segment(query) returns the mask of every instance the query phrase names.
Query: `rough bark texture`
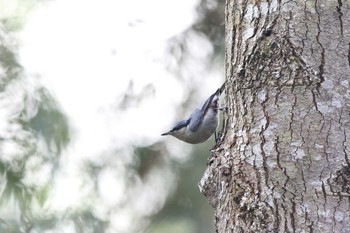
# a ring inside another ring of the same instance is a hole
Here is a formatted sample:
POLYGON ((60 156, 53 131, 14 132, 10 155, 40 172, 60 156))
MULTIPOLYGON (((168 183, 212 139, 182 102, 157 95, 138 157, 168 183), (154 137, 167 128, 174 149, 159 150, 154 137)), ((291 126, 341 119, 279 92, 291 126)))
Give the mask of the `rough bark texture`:
POLYGON ((343 0, 296 0, 290 1, 274 0, 227 0, 226 11, 226 78, 228 83, 226 87, 226 104, 228 108, 221 141, 213 151, 204 175, 199 185, 201 191, 216 210, 216 232, 350 232, 350 76, 350 2, 343 0))

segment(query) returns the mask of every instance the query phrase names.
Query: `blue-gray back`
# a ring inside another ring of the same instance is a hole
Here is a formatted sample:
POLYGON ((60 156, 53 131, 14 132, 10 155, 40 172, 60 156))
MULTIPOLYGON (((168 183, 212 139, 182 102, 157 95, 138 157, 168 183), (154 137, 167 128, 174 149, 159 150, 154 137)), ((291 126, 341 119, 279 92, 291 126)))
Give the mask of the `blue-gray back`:
POLYGON ((196 131, 198 129, 202 122, 206 113, 210 107, 212 100, 216 93, 214 93, 214 94, 210 96, 202 106, 200 109, 197 109, 191 114, 190 119, 189 129, 192 131, 196 131))

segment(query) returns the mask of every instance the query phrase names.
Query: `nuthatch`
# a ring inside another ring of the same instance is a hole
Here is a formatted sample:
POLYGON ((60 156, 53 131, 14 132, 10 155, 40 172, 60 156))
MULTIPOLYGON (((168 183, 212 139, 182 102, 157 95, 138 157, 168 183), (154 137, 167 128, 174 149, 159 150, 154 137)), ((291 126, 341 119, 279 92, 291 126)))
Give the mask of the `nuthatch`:
POLYGON ((222 110, 224 108, 219 108, 219 103, 218 103, 220 95, 224 89, 225 83, 220 88, 205 101, 201 107, 194 110, 187 120, 183 120, 176 123, 174 127, 169 131, 165 133, 161 134, 161 136, 170 135, 175 137, 183 141, 188 143, 195 144, 204 142, 210 138, 214 133, 218 125, 218 110, 222 110))

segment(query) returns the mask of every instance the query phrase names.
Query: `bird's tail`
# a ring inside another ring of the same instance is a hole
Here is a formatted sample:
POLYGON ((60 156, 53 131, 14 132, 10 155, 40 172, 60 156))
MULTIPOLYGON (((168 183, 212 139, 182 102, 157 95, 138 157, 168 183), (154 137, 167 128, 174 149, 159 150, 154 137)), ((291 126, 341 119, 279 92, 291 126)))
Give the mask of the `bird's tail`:
POLYGON ((226 80, 218 90, 217 88, 217 91, 213 94, 216 95, 222 95, 220 94, 224 91, 226 83, 228 82, 226 80))

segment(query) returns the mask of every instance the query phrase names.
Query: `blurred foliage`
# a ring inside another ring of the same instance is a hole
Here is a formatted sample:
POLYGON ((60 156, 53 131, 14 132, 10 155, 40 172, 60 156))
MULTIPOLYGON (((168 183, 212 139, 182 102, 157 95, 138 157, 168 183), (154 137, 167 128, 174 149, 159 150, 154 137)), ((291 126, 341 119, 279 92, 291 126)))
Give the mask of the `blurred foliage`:
POLYGON ((199 19, 192 27, 193 30, 203 33, 211 42, 214 48, 214 55, 212 59, 218 59, 223 63, 224 55, 223 57, 224 52, 225 42, 224 38, 225 34, 224 24, 225 16, 225 0, 201 0, 199 5, 197 9, 197 14, 198 12, 199 19))
POLYGON ((212 138, 200 147, 196 147, 192 154, 191 159, 185 163, 178 166, 178 178, 179 180, 177 188, 174 194, 167 202, 165 206, 155 217, 149 233, 168 232, 177 232, 190 233, 194 232, 209 233, 214 232, 214 211, 205 198, 199 191, 198 187, 198 183, 202 176, 206 168, 207 162, 208 148, 215 143, 212 138), (183 231, 175 231, 180 225, 183 231), (163 227, 167 227, 169 231, 162 231, 163 227), (184 224, 187 228, 182 228, 184 224), (185 232, 184 229, 188 229, 185 232))
POLYGON ((26 22, 27 18, 29 17, 30 13, 33 9, 38 4, 42 2, 48 1, 50 0, 10 0, 12 1, 6 0, 0 0, 0 20, 2 25, 10 31, 16 31, 21 29, 26 22))
MULTIPOLYGON (((38 175, 42 168, 50 164, 50 167, 57 167, 57 162, 62 149, 66 147, 70 140, 69 126, 66 117, 62 114, 56 101, 41 87, 29 82, 24 70, 17 61, 17 46, 11 32, 4 26, 4 22, 0 22, 0 68, 1 72, 0 97, 0 104, 2 121, 0 135, 0 170, 1 178, 0 201, 1 206, 0 215, 0 232, 28 232, 34 225, 39 223, 43 226, 49 222, 52 222, 52 218, 46 215, 41 220, 32 210, 34 205, 39 209, 43 206, 47 199, 50 185, 50 179, 49 177, 42 183, 27 178, 33 174, 33 178, 38 175), (19 218, 10 219, 12 213, 17 213, 19 218), (46 144, 40 146, 43 138, 46 144)), ((46 173, 40 173, 40 175, 52 176, 54 170, 48 169, 46 173)))
MULTIPOLYGON (((43 232, 56 229, 63 233, 62 226, 70 227, 77 232, 87 232, 100 233, 105 232, 111 227, 107 217, 113 213, 96 214, 96 203, 91 201, 95 196, 87 197, 85 208, 72 208, 62 213, 53 212, 48 203, 53 188, 55 175, 64 164, 59 163, 63 152, 71 140, 71 131, 68 120, 55 100, 45 88, 32 81, 18 62, 17 54, 18 46, 13 33, 21 28, 25 22, 29 10, 37 4, 40 0, 18 0, 14 9, 16 17, 7 17, 4 13, 0 19, 0 109, 7 109, 0 114, 7 121, 0 124, 0 232, 12 233, 27 232, 43 232)), ((199 192, 197 184, 206 166, 206 159, 208 144, 212 141, 195 151, 192 159, 183 164, 173 161, 164 156, 164 146, 160 145, 132 149, 134 156, 133 160, 123 163, 128 164, 128 172, 123 179, 131 185, 137 184, 139 179, 151 182, 150 174, 163 165, 166 170, 160 170, 159 174, 165 174, 167 168, 175 171, 178 176, 176 183, 170 179, 164 182, 171 182, 176 190, 160 211, 156 210, 157 214, 148 216, 152 223, 148 229, 149 233, 178 232, 193 233, 198 232, 205 233, 214 231, 213 222, 207 220, 213 218, 213 211, 205 199, 199 192)), ((209 39, 213 47, 213 55, 207 59, 208 68, 212 68, 212 64, 223 62, 224 39, 224 9, 225 1, 201 0, 197 8, 198 20, 182 34, 169 40, 169 52, 177 61, 177 67, 170 67, 174 72, 178 72, 189 57, 187 36, 192 33, 196 33, 209 39)), ((112 157, 118 154, 122 157, 123 151, 113 151, 100 156, 102 161, 98 164, 88 161, 84 168, 86 179, 94 183, 93 189, 99 194, 98 178, 102 171, 108 168, 120 171, 121 166, 112 157)), ((138 101, 132 96, 128 96, 121 105, 128 105, 127 101, 138 101)), ((148 86, 145 93, 154 91, 152 86, 148 86)), ((127 195, 140 195, 131 190, 127 195)), ((126 204, 120 204, 118 208, 123 209, 126 204)), ((5 4, 0 1, 0 8, 5 4)), ((163 205, 160 201, 159 206, 163 205)))
POLYGON ((202 36, 208 39, 213 47, 213 52, 205 61, 207 69, 211 69, 218 65, 222 66, 224 58, 224 39, 225 33, 224 29, 225 9, 225 0, 201 0, 197 8, 197 21, 189 28, 181 34, 177 35, 168 42, 169 46, 169 52, 172 57, 176 59, 176 64, 177 65, 173 66, 169 64, 168 68, 173 72, 178 72, 181 78, 181 72, 182 67, 188 60, 189 56, 193 56, 193 54, 189 53, 191 44, 191 36, 194 32, 198 36, 202 36))
POLYGON ((41 100, 40 104, 38 104, 37 114, 28 121, 23 121, 23 124, 26 124, 28 130, 32 131, 38 136, 42 136, 45 140, 47 145, 53 145, 55 148, 49 147, 56 156, 60 155, 63 148, 66 147, 70 139, 70 134, 66 118, 60 110, 56 102, 49 94, 44 88, 38 90, 38 94, 41 100))

